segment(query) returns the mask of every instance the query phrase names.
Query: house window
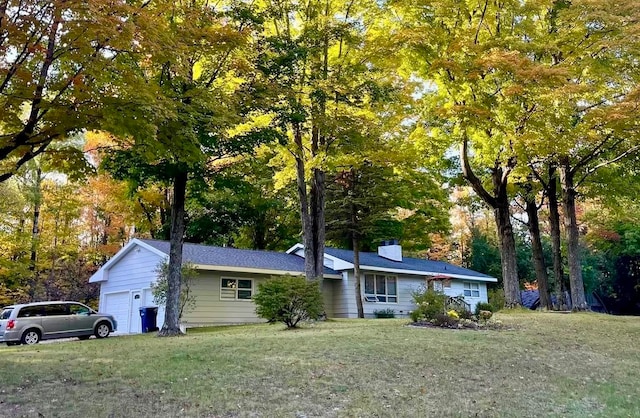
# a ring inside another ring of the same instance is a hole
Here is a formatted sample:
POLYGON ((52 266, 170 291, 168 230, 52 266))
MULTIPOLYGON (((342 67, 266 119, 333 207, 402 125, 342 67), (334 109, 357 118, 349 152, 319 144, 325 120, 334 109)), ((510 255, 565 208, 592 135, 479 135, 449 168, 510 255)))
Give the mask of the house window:
POLYGON ((221 278, 221 287, 220 298, 227 300, 251 300, 253 289, 253 281, 249 279, 239 279, 221 278))
POLYGON ((397 290, 397 278, 393 276, 377 275, 371 274, 365 274, 365 287, 364 291, 365 295, 365 300, 369 302, 398 303, 397 290))
POLYGON ((480 297, 479 284, 475 283, 465 282, 464 285, 464 296, 473 297, 480 297))

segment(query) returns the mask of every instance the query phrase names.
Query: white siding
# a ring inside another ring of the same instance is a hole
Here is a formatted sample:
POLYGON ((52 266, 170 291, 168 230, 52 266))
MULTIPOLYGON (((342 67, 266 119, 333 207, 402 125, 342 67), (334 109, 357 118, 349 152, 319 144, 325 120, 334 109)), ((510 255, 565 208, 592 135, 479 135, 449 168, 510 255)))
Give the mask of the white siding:
POLYGON ((336 280, 332 286, 334 291, 333 295, 334 299, 333 306, 333 317, 338 318, 357 318, 357 309, 355 303, 355 290, 352 272, 351 274, 344 272, 342 280, 336 280))
POLYGON ((155 281, 156 275, 155 271, 162 259, 160 256, 150 251, 139 246, 134 246, 126 255, 110 268, 106 274, 107 281, 101 284, 101 294, 121 291, 140 290, 150 288, 150 283, 155 281))
MULTIPOLYGON (((126 254, 105 273, 106 281, 101 283, 99 309, 102 312, 115 314, 118 322, 118 333, 140 332, 135 324, 131 324, 131 317, 140 314, 133 311, 132 291, 140 291, 142 295, 141 306, 154 306, 150 285, 156 278, 156 268, 163 258, 159 255, 139 246, 133 246, 126 254)), ((164 318, 164 309, 160 306, 157 319, 158 327, 162 326, 164 318)))
MULTIPOLYGON (((365 317, 374 317, 374 311, 378 310, 393 309, 397 317, 406 317, 415 307, 412 296, 413 292, 425 288, 425 278, 421 276, 409 276, 397 275, 398 299, 397 303, 363 302, 365 317)), ((342 292, 336 296, 334 308, 335 317, 353 318, 357 317, 357 311, 355 297, 355 288, 353 285, 353 272, 348 272, 348 278, 343 280, 343 286, 340 288, 342 292)), ((465 299, 470 305, 473 312, 477 303, 488 301, 486 283, 482 282, 473 282, 479 284, 480 297, 476 298, 465 297, 465 299)), ((450 296, 462 296, 464 289, 463 280, 451 279, 451 288, 445 288, 444 293, 450 296)), ((361 274, 361 288, 364 292, 364 271, 361 274)), ((375 272, 365 272, 370 274, 375 274, 375 272)))
MULTIPOLYGON (((407 276, 397 276, 398 303, 363 302, 365 317, 374 317, 374 311, 378 310, 392 309, 395 311, 396 317, 407 317, 411 311, 415 308, 412 295, 414 291, 418 290, 424 286, 425 282, 424 278, 407 276)), ((361 278, 361 287, 364 293, 364 272, 361 278)), ((375 272, 367 272, 367 274, 371 274, 375 272)))
MULTIPOLYGON (((486 303, 488 302, 487 286, 485 282, 475 282, 467 281, 471 283, 476 283, 479 285, 479 289, 480 297, 470 297, 468 296, 464 297, 466 302, 470 304, 471 311, 474 312, 477 304, 481 302, 486 303)), ((451 288, 444 288, 444 293, 450 296, 464 296, 464 280, 451 280, 451 288)))

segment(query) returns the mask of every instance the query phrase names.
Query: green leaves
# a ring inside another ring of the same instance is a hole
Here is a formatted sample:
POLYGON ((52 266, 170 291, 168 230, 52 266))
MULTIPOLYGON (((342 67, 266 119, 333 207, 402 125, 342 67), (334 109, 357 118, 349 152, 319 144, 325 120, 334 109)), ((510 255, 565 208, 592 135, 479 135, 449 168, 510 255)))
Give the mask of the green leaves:
POLYGON ((295 328, 300 321, 313 320, 319 319, 323 312, 323 299, 317 282, 309 282, 300 277, 281 276, 273 278, 258 284, 258 293, 252 297, 256 305, 256 315, 271 322, 282 322, 289 328, 295 328))

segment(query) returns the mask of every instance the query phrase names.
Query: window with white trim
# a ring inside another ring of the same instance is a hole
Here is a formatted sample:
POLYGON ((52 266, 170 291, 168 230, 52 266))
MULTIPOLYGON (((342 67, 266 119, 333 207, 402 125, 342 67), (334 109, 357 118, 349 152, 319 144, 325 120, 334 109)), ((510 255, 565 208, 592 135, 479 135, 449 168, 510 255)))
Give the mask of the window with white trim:
POLYGON ((479 285, 478 283, 464 282, 464 296, 469 297, 480 297, 479 285))
POLYGON ((364 288, 365 301, 369 302, 398 303, 397 288, 397 278, 394 276, 390 276, 374 274, 365 274, 365 290, 364 288))
POLYGON ((221 282, 220 299, 229 300, 251 300, 253 292, 253 280, 249 279, 243 279, 221 278, 221 282))

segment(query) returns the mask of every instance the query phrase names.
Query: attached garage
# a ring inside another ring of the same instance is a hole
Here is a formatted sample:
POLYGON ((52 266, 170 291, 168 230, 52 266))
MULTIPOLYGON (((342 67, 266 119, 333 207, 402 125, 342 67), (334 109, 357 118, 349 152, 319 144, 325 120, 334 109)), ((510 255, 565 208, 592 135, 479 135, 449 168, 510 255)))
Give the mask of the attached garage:
POLYGON ((129 328, 129 317, 130 293, 126 290, 125 292, 111 293, 107 293, 101 298, 100 309, 101 312, 107 312, 114 316, 117 322, 118 329, 118 333, 128 332, 129 328))
MULTIPOLYGON (((114 315, 118 324, 117 333, 140 333, 142 325, 139 312, 139 308, 145 306, 154 306, 152 293, 150 288, 140 290, 113 292, 115 293, 106 293, 101 296, 100 307, 100 311, 114 315)), ((164 312, 161 307, 158 313, 157 324, 161 327, 163 320, 164 312)))
MULTIPOLYGON (((137 240, 128 244, 91 277, 90 283, 100 283, 100 296, 99 311, 114 315, 118 323, 116 332, 121 334, 140 333, 142 329, 139 308, 143 306, 154 306, 151 290, 151 285, 156 279, 156 269, 166 258, 165 254, 142 242, 137 240)), ((163 324, 164 310, 159 308, 158 317, 159 327, 163 324)))

